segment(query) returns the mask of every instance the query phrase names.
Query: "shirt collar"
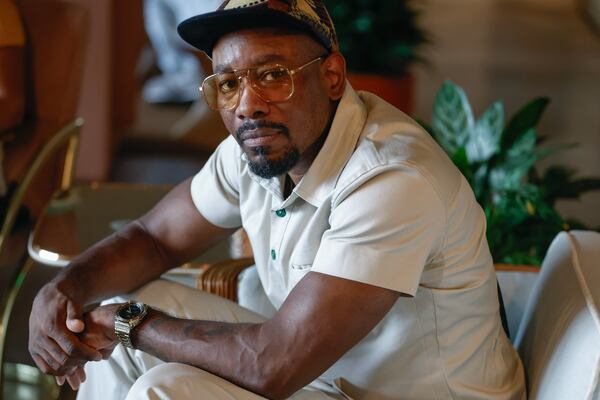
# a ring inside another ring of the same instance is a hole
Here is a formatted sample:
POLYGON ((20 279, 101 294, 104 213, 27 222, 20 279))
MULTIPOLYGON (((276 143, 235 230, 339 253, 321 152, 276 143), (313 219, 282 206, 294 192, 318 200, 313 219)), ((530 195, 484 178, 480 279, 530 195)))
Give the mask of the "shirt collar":
MULTIPOLYGON (((328 135, 321 149, 305 175, 294 189, 292 195, 286 200, 282 198, 283 176, 266 179, 257 176, 248 170, 250 177, 266 189, 279 200, 275 208, 284 206, 292 202, 296 197, 300 197, 317 208, 321 206, 333 189, 345 165, 353 153, 367 118, 367 111, 365 106, 358 95, 351 86, 347 83, 335 115, 328 135)), ((242 150, 241 157, 243 161, 247 162, 247 155, 242 150)))
POLYGON ((338 106, 331 128, 323 146, 307 172, 293 191, 315 207, 320 207, 329 196, 336 184, 341 172, 353 153, 365 124, 367 117, 367 109, 353 88, 347 82, 344 94, 338 106))

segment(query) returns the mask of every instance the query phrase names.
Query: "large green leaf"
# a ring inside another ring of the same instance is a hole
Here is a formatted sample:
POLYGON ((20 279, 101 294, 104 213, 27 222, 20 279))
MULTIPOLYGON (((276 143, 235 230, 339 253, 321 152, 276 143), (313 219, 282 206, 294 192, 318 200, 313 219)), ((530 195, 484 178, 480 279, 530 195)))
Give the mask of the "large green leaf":
MULTIPOLYGON (((561 151, 571 149, 578 146, 575 144, 555 144, 553 145, 549 145, 542 148, 537 148, 535 151, 539 161, 551 156, 561 151)), ((539 136, 537 141, 539 145, 539 136)))
POLYGON ((514 160, 510 160, 493 168, 490 173, 489 179, 490 189, 494 192, 500 192, 500 191, 516 189, 523 183, 523 179, 529 170, 536 162, 536 157, 534 156, 528 158, 524 158, 519 161, 514 160))
POLYGON ((518 139, 497 164, 492 168, 489 179, 490 187, 493 191, 515 190, 519 188, 523 182, 524 178, 539 158, 534 151, 536 142, 536 132, 534 128, 530 128, 525 134, 521 135, 518 139))
POLYGON ((474 120, 472 111, 470 105, 464 92, 461 88, 449 81, 446 81, 436 96, 432 121, 432 127, 435 138, 446 151, 449 155, 453 156, 459 148, 463 147, 470 136, 474 128, 474 120))
POLYGON ((466 144, 467 155, 470 162, 483 162, 488 160, 499 151, 500 142, 504 121, 504 110, 501 102, 495 102, 479 119, 476 123, 466 144))
POLYGON ((536 130, 532 127, 522 134, 513 144, 510 148, 506 150, 505 158, 518 161, 520 159, 525 158, 529 158, 533 156, 537 158, 537 154, 535 153, 536 139, 536 130))
POLYGON ((466 151, 464 147, 459 147, 451 157, 452 162, 456 165, 463 175, 468 179, 469 181, 473 173, 471 170, 471 166, 467 157, 466 151))
POLYGON ((577 199, 582 194, 588 191, 600 190, 600 179, 596 178, 584 178, 574 179, 575 171, 566 167, 556 166, 550 166, 545 172, 543 178, 538 179, 540 186, 544 188, 544 195, 545 201, 552 206, 558 199, 577 199))
POLYGON ((517 140, 528 131, 536 126, 549 102, 549 99, 545 97, 538 97, 530 102, 517 113, 509 122, 502 134, 501 145, 501 150, 507 150, 511 148, 513 144, 517 140))

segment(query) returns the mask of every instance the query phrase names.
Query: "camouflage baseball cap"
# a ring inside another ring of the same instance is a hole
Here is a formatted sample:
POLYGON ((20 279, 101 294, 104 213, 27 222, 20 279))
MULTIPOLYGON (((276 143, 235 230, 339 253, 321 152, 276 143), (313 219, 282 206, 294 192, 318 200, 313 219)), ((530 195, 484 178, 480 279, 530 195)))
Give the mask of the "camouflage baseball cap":
POLYGON ((228 33, 239 30, 265 27, 288 28, 298 29, 311 35, 330 51, 338 51, 338 43, 333 23, 322 0, 225 0, 216 11, 196 16, 183 21, 178 27, 178 33, 188 43, 212 56, 212 49, 220 37, 228 33))

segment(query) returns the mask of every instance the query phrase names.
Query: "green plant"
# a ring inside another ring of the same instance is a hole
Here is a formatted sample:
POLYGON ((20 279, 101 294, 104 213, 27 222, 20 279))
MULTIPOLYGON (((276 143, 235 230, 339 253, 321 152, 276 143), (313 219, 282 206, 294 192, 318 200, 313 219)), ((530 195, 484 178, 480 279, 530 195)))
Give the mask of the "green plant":
POLYGON ((537 161, 559 151, 573 146, 565 145, 540 148, 536 127, 549 102, 548 98, 537 98, 525 105, 505 126, 503 104, 497 101, 476 120, 464 91, 452 82, 445 82, 436 96, 431 126, 421 123, 444 149, 469 182, 479 203, 483 207, 487 220, 487 237, 495 262, 540 265, 548 247, 555 235, 563 229, 577 228, 586 229, 583 224, 574 220, 564 220, 554 208, 558 199, 577 199, 583 192, 600 189, 600 178, 576 178, 574 171, 560 166, 551 166, 541 175, 534 166, 537 161))
POLYGON ((354 72, 379 73, 400 76, 404 74, 408 65, 419 58, 417 54, 418 46, 427 41, 425 35, 415 22, 419 13, 413 5, 414 1, 384 0, 371 1, 367 0, 324 0, 334 22, 340 43, 341 51, 347 59, 349 69, 354 72))

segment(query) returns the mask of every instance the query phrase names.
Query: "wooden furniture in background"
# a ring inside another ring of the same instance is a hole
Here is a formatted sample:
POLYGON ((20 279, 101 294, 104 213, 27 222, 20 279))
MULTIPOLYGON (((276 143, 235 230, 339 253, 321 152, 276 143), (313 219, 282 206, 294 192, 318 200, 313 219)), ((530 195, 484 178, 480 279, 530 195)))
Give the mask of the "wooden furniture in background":
MULTIPOLYGON (((46 143, 34 159, 10 201, 8 210, 0 232, 0 256, 9 251, 15 251, 6 246, 7 240, 12 232, 18 211, 27 193, 32 189, 32 185, 40 175, 48 169, 48 163, 52 162, 57 154, 64 150, 63 165, 59 193, 64 193, 71 186, 80 130, 84 120, 77 119, 60 130, 46 143)), ((24 259, 12 273, 9 279, 9 286, 3 294, 0 304, 0 400, 2 400, 4 375, 3 371, 6 340, 12 311, 15 305, 15 300, 23 282, 33 265, 31 259, 24 259)))
MULTIPOLYGON (((16 0, 16 4, 23 19, 26 33, 26 61, 28 68, 26 76, 27 86, 27 108, 25 122, 12 141, 5 143, 5 154, 4 167, 6 180, 20 182, 27 172, 37 154, 56 132, 75 117, 79 99, 88 29, 88 15, 85 7, 63 0, 16 0)), ((33 189, 26 195, 24 202, 32 211, 37 216, 58 186, 61 176, 60 169, 62 161, 58 154, 38 176, 32 184, 33 189)))

